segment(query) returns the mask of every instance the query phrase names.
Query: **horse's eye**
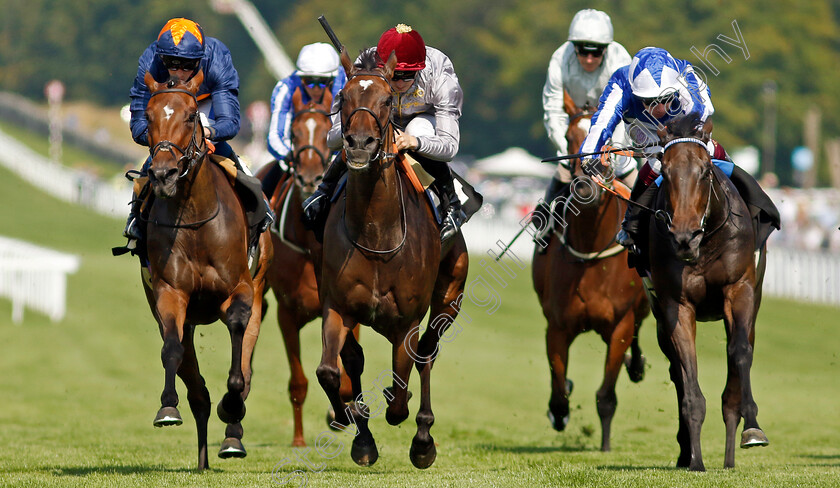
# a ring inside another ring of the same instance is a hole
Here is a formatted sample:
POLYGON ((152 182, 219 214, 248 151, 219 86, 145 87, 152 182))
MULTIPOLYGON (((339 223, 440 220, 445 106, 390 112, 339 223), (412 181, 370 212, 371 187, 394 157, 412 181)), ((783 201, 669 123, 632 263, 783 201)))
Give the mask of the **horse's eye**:
POLYGON ((390 107, 392 103, 392 99, 390 97, 386 99, 384 103, 385 103, 385 106, 390 107))

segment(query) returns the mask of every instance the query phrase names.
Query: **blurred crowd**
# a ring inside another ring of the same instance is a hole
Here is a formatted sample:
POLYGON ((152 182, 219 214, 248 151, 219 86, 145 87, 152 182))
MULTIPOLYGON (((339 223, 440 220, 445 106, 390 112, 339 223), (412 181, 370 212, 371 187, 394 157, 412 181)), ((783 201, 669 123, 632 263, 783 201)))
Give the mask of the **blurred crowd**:
POLYGON ((782 222, 782 229, 772 234, 769 241, 771 246, 776 246, 813 251, 840 251, 840 194, 840 189, 804 189, 783 187, 767 189, 768 193, 780 211, 782 222))

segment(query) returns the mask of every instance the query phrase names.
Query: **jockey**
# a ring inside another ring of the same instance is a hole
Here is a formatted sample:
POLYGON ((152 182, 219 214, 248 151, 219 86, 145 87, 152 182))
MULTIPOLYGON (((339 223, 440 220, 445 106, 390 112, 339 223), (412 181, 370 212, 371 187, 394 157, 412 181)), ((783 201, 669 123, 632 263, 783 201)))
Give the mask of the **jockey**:
MULTIPOLYGON (((610 17, 604 12, 591 9, 585 9, 576 13, 569 27, 568 40, 552 54, 542 95, 544 111, 544 124, 549 138, 556 148, 558 157, 568 154, 566 134, 569 124, 569 117, 564 108, 564 91, 568 93, 577 107, 594 110, 611 74, 617 69, 630 63, 631 57, 623 45, 613 40, 613 28, 610 17)), ((568 160, 561 160, 546 192, 544 203, 548 205, 567 190, 572 179, 568 160)), ((635 177, 635 165, 632 158, 620 172, 622 177, 631 179, 635 177)), ((612 135, 614 141, 624 144, 624 126, 620 120, 612 135)))
POLYGON ((279 81, 274 88, 271 98, 271 120, 268 133, 268 150, 282 166, 291 156, 291 123, 294 118, 292 96, 297 89, 301 89, 303 103, 307 105, 311 100, 320 101, 326 90, 331 90, 334 100, 346 82, 346 76, 340 64, 339 56, 331 45, 319 42, 307 45, 301 49, 296 62, 297 70, 289 76, 279 81))
MULTIPOLYGON (((643 149, 646 161, 639 173, 631 193, 631 200, 647 207, 651 207, 655 196, 656 185, 650 185, 661 173, 661 150, 657 130, 673 118, 694 113, 702 124, 714 113, 709 88, 695 72, 689 61, 674 59, 664 48, 646 47, 636 53, 629 66, 622 67, 613 73, 600 99, 598 110, 593 116, 589 132, 581 148, 581 153, 589 153, 601 150, 620 121, 624 121, 627 134, 637 148, 643 149)), ((616 240, 635 253, 639 252, 636 242, 640 236, 641 210, 638 205, 629 205, 616 240)), ((736 166, 730 177, 746 201, 750 194, 765 195, 757 183, 749 174, 736 166)), ((708 147, 710 155, 716 159, 730 159, 725 151, 716 141, 711 140, 708 147)), ((588 159, 582 162, 584 167, 600 172, 598 159, 588 159)), ((772 223, 774 208, 768 198, 769 205, 756 201, 769 215, 772 223)), ((619 168, 612 168, 616 175, 620 175, 619 168)))
MULTIPOLYGON (((396 144, 399 151, 407 150, 435 180, 435 184, 446 203, 441 230, 441 238, 443 242, 456 235, 466 217, 455 189, 452 174, 447 163, 453 159, 458 151, 460 135, 458 120, 461 114, 463 94, 450 59, 442 52, 425 44, 420 34, 407 25, 400 24, 382 33, 376 47, 368 49, 375 52, 383 66, 393 51, 396 55, 397 62, 391 83, 395 91, 391 121, 397 127, 396 144)), ((336 158, 325 173, 322 183, 313 195, 304 202, 304 217, 308 225, 314 227, 326 211, 329 200, 341 175, 346 171, 346 163, 340 158, 336 158)), ((336 116, 328 137, 328 145, 337 151, 342 145, 340 117, 336 116)))
MULTIPOLYGON (((240 128, 240 108, 238 99, 239 79, 228 49, 219 39, 205 36, 201 27, 194 21, 183 18, 172 18, 164 25, 156 41, 152 42, 139 58, 137 75, 130 91, 131 130, 133 139, 139 144, 148 146, 147 130, 148 124, 145 113, 151 94, 143 79, 147 71, 159 82, 164 82, 171 78, 188 81, 201 69, 204 73, 204 80, 199 89, 197 96, 205 138, 213 142, 216 154, 233 160, 242 171, 236 179, 254 179, 258 188, 259 183, 240 162, 227 142, 237 134, 240 128)), ((143 235, 138 220, 141 200, 134 198, 124 234, 130 241, 128 247, 133 248, 131 241, 142 239, 143 235)), ((260 228, 261 233, 273 222, 273 214, 266 203, 260 228)), ((151 163, 149 156, 140 172, 145 176, 151 163)))

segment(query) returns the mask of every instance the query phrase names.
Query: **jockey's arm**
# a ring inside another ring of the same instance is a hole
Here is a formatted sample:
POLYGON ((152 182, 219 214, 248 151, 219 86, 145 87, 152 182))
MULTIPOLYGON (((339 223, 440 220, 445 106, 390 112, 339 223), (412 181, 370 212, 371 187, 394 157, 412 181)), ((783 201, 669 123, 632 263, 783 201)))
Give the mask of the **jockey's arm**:
POLYGON ((562 52, 564 44, 551 57, 542 94, 542 100, 544 111, 544 124, 549 138, 555 147, 558 155, 565 155, 568 151, 568 144, 565 136, 568 128, 569 117, 564 108, 564 89, 562 67, 562 52))

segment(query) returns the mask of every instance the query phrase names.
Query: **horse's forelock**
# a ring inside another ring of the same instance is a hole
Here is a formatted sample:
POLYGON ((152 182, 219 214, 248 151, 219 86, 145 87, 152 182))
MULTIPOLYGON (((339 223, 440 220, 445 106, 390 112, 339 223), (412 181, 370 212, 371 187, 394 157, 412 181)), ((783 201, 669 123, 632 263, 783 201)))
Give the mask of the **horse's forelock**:
POLYGON ((691 113, 686 115, 677 117, 668 122, 666 126, 667 126, 668 133, 676 137, 690 137, 703 138, 703 124, 699 114, 691 113))

